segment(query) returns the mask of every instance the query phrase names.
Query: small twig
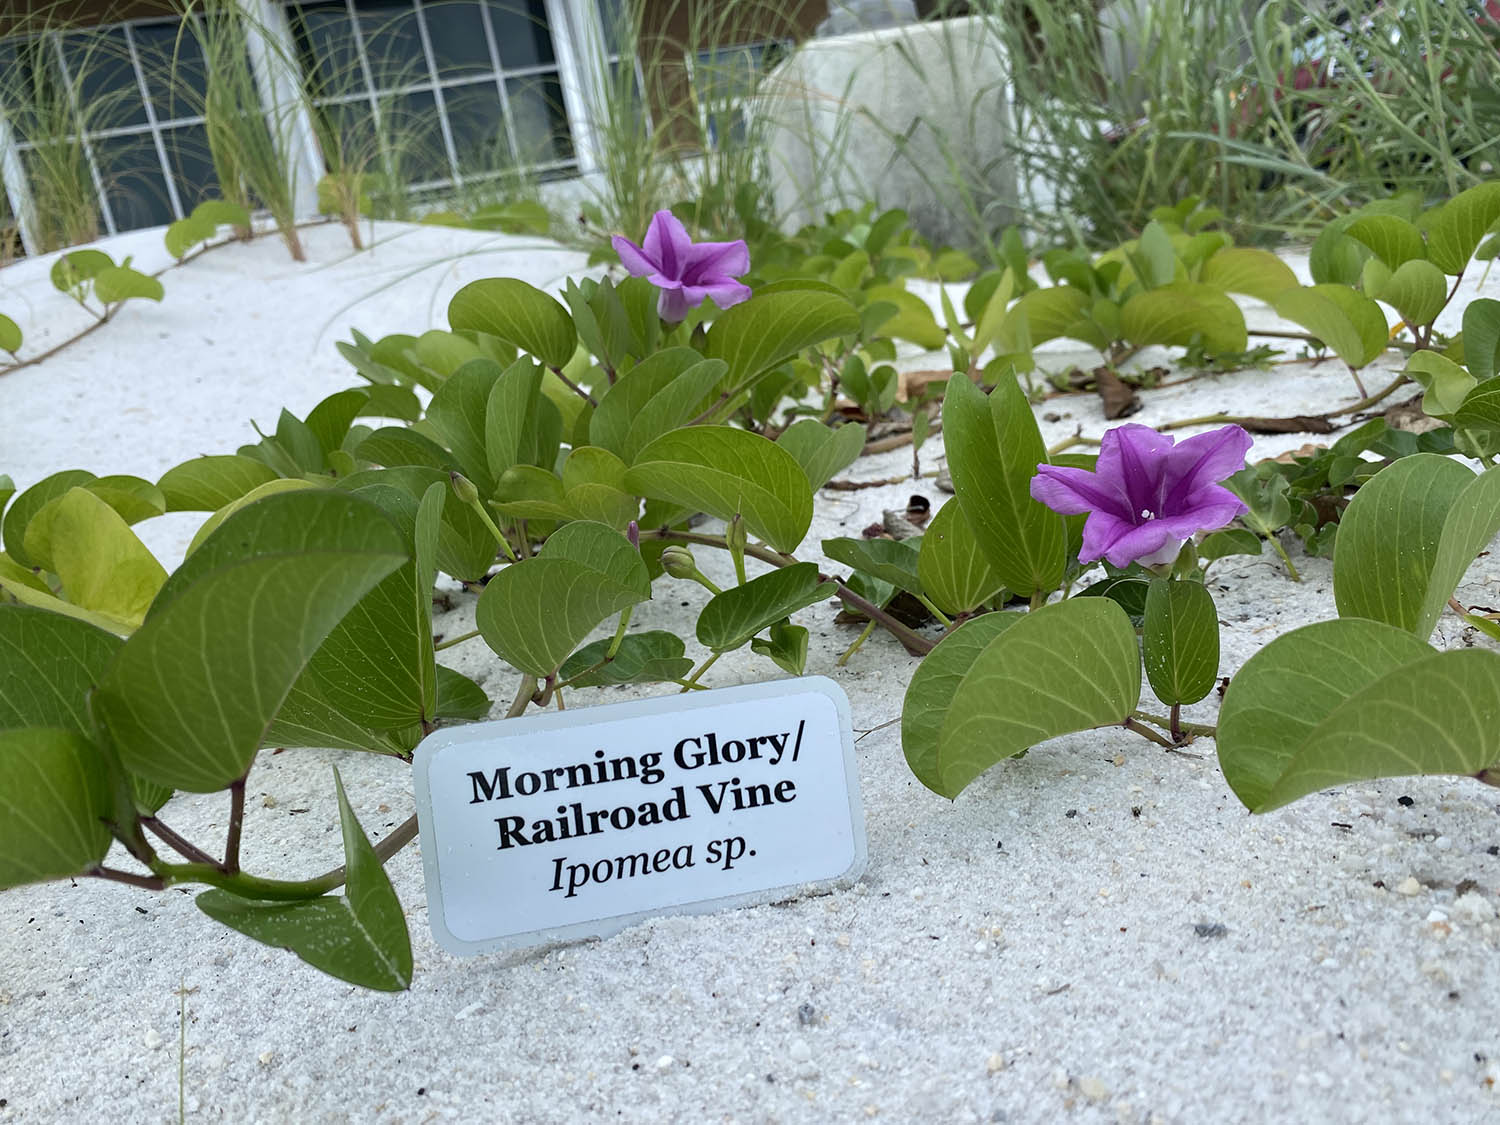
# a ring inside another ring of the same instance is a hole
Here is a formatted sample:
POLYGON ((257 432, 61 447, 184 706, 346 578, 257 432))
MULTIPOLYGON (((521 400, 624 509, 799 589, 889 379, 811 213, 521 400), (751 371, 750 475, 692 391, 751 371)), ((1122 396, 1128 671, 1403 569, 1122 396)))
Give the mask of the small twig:
POLYGON ((224 865, 180 835, 153 816, 140 817, 140 823, 151 831, 166 844, 185 858, 192 862, 205 863, 224 871, 224 865))
POLYGON ((141 875, 105 867, 100 865, 85 873, 90 876, 149 890, 164 890, 167 885, 166 879, 153 875, 141 875))
POLYGON ((598 403, 590 393, 572 381, 559 367, 554 366, 549 368, 562 383, 581 397, 592 406, 597 407, 598 403))
POLYGON ((480 636, 480 630, 477 629, 451 638, 447 638, 434 644, 434 651, 442 651, 480 636))
POLYGON ((506 714, 506 718, 516 718, 523 714, 530 702, 537 689, 537 682, 535 677, 530 675, 523 676, 511 705, 506 714))
POLYGON ((849 660, 853 657, 872 633, 878 623, 872 618, 868 622, 865 628, 854 641, 836 661, 838 666, 843 667, 847 665, 849 660))

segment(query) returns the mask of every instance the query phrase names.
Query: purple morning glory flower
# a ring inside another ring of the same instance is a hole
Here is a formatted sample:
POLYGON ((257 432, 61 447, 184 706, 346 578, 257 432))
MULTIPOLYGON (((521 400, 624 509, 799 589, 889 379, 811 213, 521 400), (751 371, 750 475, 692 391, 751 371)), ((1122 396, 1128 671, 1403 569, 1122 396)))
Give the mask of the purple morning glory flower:
POLYGON ((744 240, 693 243, 683 225, 669 210, 659 210, 652 219, 641 246, 621 236, 614 236, 611 241, 623 264, 632 275, 645 277, 661 290, 658 312, 665 321, 678 322, 708 297, 722 309, 749 299, 752 290, 735 278, 749 270, 748 250, 744 240))
POLYGON ((1172 562, 1184 542, 1196 532, 1222 528, 1248 507, 1219 482, 1241 469, 1253 439, 1243 428, 1233 424, 1174 443, 1174 439, 1142 425, 1128 424, 1109 430, 1103 438, 1095 472, 1040 463, 1029 487, 1032 497, 1062 515, 1087 514, 1079 560, 1087 563, 1103 558, 1118 568, 1136 561, 1148 567, 1172 562))

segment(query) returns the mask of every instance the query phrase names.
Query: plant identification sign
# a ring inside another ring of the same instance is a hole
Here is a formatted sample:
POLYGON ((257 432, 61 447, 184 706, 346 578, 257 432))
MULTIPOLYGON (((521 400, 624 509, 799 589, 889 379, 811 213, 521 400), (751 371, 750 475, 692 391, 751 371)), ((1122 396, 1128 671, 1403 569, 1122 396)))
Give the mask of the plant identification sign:
POLYGON ((654 914, 703 912, 775 899, 809 884, 853 881, 864 870, 866 846, 848 700, 840 686, 825 677, 806 677, 444 729, 429 736, 415 752, 415 787, 431 925, 440 944, 452 953, 474 953, 610 934, 654 914))

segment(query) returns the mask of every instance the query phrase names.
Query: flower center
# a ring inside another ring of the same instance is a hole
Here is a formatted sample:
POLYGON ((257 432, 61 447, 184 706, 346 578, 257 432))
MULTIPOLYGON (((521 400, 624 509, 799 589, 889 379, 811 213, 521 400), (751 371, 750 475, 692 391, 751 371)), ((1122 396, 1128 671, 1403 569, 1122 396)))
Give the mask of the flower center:
POLYGON ((1155 518, 1154 513, 1148 508, 1143 508, 1140 513, 1140 518, 1143 520, 1151 520, 1155 518))

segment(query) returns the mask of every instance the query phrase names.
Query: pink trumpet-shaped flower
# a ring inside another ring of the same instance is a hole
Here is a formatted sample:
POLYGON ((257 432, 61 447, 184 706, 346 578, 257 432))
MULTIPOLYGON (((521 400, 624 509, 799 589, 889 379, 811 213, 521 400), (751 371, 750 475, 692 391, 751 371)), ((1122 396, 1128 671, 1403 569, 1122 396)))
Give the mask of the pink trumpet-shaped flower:
POLYGON ((1246 504, 1219 483, 1242 468, 1253 439, 1243 428, 1233 424, 1174 443, 1174 439, 1140 424, 1127 424, 1108 431, 1103 438, 1095 471, 1041 464, 1029 485, 1032 497, 1062 515, 1088 513, 1079 558, 1082 563, 1103 558, 1118 568, 1136 562, 1152 567, 1173 561, 1184 542, 1196 532, 1219 529, 1247 510, 1246 504))
POLYGON ((721 309, 749 299, 752 290, 735 278, 749 270, 748 250, 744 240, 693 243, 683 224, 668 210, 659 210, 652 219, 642 244, 638 245, 622 236, 614 236, 611 241, 623 264, 632 275, 645 277, 661 290, 658 307, 659 315, 666 321, 679 322, 706 298, 712 298, 721 309))

